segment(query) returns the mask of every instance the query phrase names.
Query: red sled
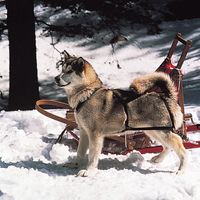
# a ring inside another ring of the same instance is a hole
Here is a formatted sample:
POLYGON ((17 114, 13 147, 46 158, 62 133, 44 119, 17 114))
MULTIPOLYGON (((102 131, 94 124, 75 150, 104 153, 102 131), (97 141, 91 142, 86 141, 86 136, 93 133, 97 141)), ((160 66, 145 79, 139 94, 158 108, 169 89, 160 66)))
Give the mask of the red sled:
MULTIPOLYGON (((177 133, 182 137, 184 145, 186 149, 196 148, 200 148, 200 141, 192 141, 188 139, 190 134, 194 134, 200 131, 200 124, 195 123, 193 120, 192 114, 190 113, 185 114, 184 104, 183 85, 183 74, 181 68, 185 59, 189 49, 192 43, 190 40, 184 40, 179 32, 175 37, 169 50, 167 56, 161 65, 157 69, 156 71, 161 71, 165 73, 169 74, 175 85, 177 90, 178 98, 178 102, 184 115, 184 121, 183 126, 179 129, 177 133), (183 49, 179 59, 177 65, 172 64, 172 56, 177 46, 178 42, 183 45, 183 49)), ((123 154, 124 155, 134 150, 136 150, 143 154, 144 153, 158 153, 162 151, 162 146, 159 146, 152 143, 148 136, 147 136, 141 131, 137 131, 130 134, 119 136, 106 137, 104 142, 103 153, 123 154)), ((70 133, 74 141, 78 144, 80 138, 75 134, 74 130, 77 126, 74 116, 74 112, 68 104, 62 102, 50 100, 38 100, 35 107, 38 111, 48 117, 66 124, 65 128, 59 136, 55 143, 61 142, 63 138, 64 133, 70 133), (67 109, 66 117, 64 118, 53 114, 44 109, 43 106, 50 106, 67 109)), ((155 89, 158 93, 157 89, 155 89)))

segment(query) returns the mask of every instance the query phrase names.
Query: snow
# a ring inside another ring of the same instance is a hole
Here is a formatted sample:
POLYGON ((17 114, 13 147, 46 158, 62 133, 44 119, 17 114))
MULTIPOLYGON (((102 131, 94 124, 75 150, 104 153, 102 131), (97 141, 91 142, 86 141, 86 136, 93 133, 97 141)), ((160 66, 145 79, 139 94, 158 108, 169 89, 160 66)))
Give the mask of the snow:
MULTIPOLYGON (((76 200, 90 200, 94 199, 105 200, 162 200, 198 200, 200 193, 200 149, 187 150, 188 164, 185 173, 178 175, 174 173, 178 166, 178 160, 172 151, 161 164, 154 165, 147 161, 154 155, 150 154, 141 155, 137 150, 125 156, 121 155, 107 155, 101 154, 98 173, 93 176, 85 178, 75 176, 79 169, 70 169, 63 166, 64 163, 69 162, 76 156, 72 143, 54 144, 58 136, 64 128, 63 124, 47 118, 36 111, 19 111, 7 112, 3 110, 0 113, 0 200, 33 200, 38 199, 59 200, 63 199, 76 200)), ((186 98, 186 111, 192 113, 195 121, 200 122, 199 79, 199 46, 199 19, 161 23, 163 31, 160 35, 150 36, 146 35, 145 28, 140 25, 128 29, 122 26, 122 32, 126 33, 129 42, 117 44, 116 49, 116 55, 122 69, 117 69, 115 58, 112 54, 112 50, 109 41, 113 36, 108 30, 96 34, 93 38, 88 38, 77 36, 73 38, 63 37, 56 46, 61 51, 65 49, 71 54, 80 55, 92 64, 104 83, 109 87, 127 88, 134 77, 154 71, 164 59, 174 36, 177 32, 181 32, 185 38, 193 40, 193 45, 184 64, 185 82, 190 84, 185 86, 185 96, 189 94, 190 98, 186 98)), ((59 55, 51 45, 51 38, 45 36, 40 26, 37 26, 36 34, 37 38, 37 51, 38 73, 40 84, 40 90, 42 98, 66 100, 64 92, 53 84, 53 77, 58 73, 55 67, 55 63, 59 59, 59 55)), ((1 61, 0 59, 1 73, 0 89, 6 96, 8 93, 8 82, 9 78, 8 69, 8 42, 5 36, 0 43, 1 61)), ((35 9, 36 14, 44 18, 52 12, 48 22, 63 21, 66 14, 70 15, 69 11, 59 12, 59 21, 50 8, 38 6, 35 9)), ((64 116, 64 110, 53 110, 52 112, 64 116)), ((191 140, 199 139, 199 134, 191 134, 191 140)), ((6 11, 1 6, 0 15, 4 15, 6 11)), ((178 59, 175 54, 174 60, 178 59)), ((1 106, 6 104, 2 101, 1 106)), ((64 140, 68 140, 66 135, 64 140)))

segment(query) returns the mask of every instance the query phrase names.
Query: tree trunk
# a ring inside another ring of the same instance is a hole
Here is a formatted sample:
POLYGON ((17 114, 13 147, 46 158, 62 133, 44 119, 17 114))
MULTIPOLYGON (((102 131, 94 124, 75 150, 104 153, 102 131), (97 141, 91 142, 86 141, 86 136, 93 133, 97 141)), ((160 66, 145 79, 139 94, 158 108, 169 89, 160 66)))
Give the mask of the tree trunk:
POLYGON ((7 0, 7 6, 8 34, 9 39, 10 73, 10 80, 9 97, 8 110, 25 110, 34 109, 35 103, 39 98, 36 57, 35 31, 34 14, 34 0, 7 0))

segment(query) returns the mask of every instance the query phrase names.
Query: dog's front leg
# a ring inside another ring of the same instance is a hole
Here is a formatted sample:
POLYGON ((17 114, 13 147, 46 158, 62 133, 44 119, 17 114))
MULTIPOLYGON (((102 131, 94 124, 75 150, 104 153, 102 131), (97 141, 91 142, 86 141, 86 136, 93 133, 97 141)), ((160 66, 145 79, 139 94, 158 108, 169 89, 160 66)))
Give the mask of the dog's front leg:
POLYGON ((77 153, 77 158, 76 158, 78 166, 80 167, 84 165, 85 163, 86 165, 86 153, 88 149, 89 141, 88 136, 84 130, 80 129, 80 137, 77 153))
POLYGON ((88 136, 84 130, 80 128, 80 137, 78 147, 77 154, 76 158, 73 158, 69 163, 65 163, 64 165, 65 167, 74 168, 85 167, 87 162, 86 153, 88 149, 89 141, 88 136))
POLYGON ((98 164, 99 156, 100 155, 102 150, 103 144, 104 139, 103 136, 96 135, 94 136, 90 136, 89 139, 89 152, 88 161, 88 165, 86 170, 80 170, 77 175, 77 176, 81 176, 84 177, 88 176, 95 172, 97 169, 98 164))

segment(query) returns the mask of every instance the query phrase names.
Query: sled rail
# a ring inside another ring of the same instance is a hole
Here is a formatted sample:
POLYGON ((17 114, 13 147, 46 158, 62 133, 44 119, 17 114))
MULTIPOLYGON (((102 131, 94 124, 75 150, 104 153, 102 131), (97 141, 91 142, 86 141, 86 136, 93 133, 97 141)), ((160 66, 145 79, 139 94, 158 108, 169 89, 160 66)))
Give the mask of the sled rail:
MULTIPOLYGON (((157 153, 162 152, 163 148, 162 146, 151 146, 153 147, 148 147, 139 149, 135 149, 138 151, 142 154, 149 153, 157 153)), ((200 141, 196 141, 194 142, 184 142, 183 144, 186 149, 199 148, 200 148, 200 141)))

